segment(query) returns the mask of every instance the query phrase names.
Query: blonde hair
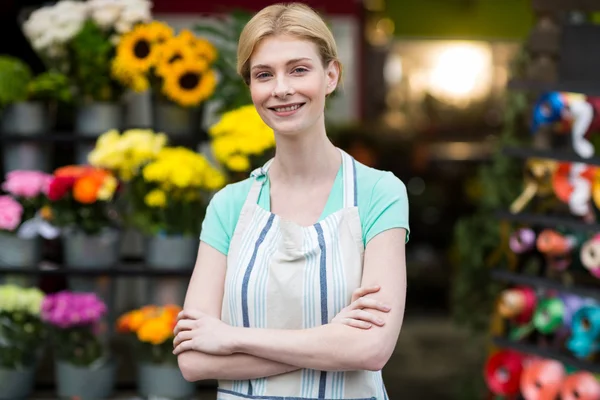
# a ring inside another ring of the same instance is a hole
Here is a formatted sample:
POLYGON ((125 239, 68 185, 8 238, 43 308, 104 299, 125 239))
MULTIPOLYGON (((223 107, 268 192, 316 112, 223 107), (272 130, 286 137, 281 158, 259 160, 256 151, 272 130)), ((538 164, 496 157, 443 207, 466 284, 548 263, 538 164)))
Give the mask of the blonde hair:
POLYGON ((323 65, 327 66, 332 61, 336 62, 340 71, 340 80, 342 71, 342 66, 337 53, 337 46, 332 33, 318 13, 308 6, 301 3, 279 3, 267 7, 258 12, 246 25, 242 31, 239 39, 237 53, 237 72, 249 86, 250 82, 250 59, 257 45, 266 37, 278 35, 288 35, 313 42, 317 46, 323 65))

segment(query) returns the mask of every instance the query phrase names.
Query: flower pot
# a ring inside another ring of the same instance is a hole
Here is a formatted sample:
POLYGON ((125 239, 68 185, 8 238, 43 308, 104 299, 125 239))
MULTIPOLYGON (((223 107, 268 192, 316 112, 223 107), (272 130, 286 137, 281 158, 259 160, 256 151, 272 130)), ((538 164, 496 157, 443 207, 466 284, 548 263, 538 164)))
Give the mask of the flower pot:
POLYGON ((177 365, 162 364, 140 363, 137 368, 137 384, 139 393, 143 396, 149 398, 153 398, 157 397, 167 399, 188 399, 193 396, 196 390, 196 383, 185 381, 177 365))
MULTIPOLYGON (((37 237, 29 239, 21 238, 12 233, 0 231, 0 271, 4 268, 24 268, 32 269, 37 268, 41 259, 42 249, 42 242, 41 238, 37 237)), ((31 286, 34 282, 34 278, 19 274, 17 275, 4 275, 0 279, 0 283, 11 283, 23 286, 31 286)))
MULTIPOLYGON (((2 114, 0 121, 0 125, 1 129, 4 134, 23 137, 41 135, 47 133, 52 124, 47 106, 41 102, 19 102, 6 107, 2 114)), ((9 171, 20 169, 39 170, 47 172, 50 170, 49 155, 47 150, 44 150, 42 144, 38 142, 30 141, 24 138, 23 140, 17 140, 5 143, 3 148, 4 170, 9 171)))
MULTIPOLYGON (((199 239, 195 237, 185 236, 167 236, 158 235, 146 238, 145 262, 148 268, 155 269, 190 270, 194 267, 199 244, 199 239)), ((151 303, 162 305, 169 304, 175 304, 182 305, 185 297, 189 280, 189 276, 181 277, 166 277, 151 280, 148 285, 148 296, 151 303)))
POLYGON ((55 361, 55 371, 57 390, 59 398, 77 398, 80 400, 95 400, 107 398, 111 396, 115 387, 117 364, 113 359, 97 366, 93 366, 85 367, 77 366, 65 361, 55 361))
POLYGON ((0 400, 15 400, 28 399, 33 390, 35 380, 36 366, 31 366, 24 369, 8 369, 0 367, 0 400))
MULTIPOLYGON (((192 108, 183 107, 176 104, 162 100, 156 100, 154 103, 154 130, 158 132, 163 132, 170 136, 196 136, 201 132, 202 118, 203 117, 202 108, 198 107, 192 108)), ((206 140, 207 138, 199 136, 198 140, 206 140)))
MULTIPOLYGON (((114 129, 121 130, 123 123, 123 109, 119 103, 111 102, 94 102, 82 105, 77 109, 75 119, 75 134, 88 137, 97 137, 109 130, 114 129)), ((76 146, 76 162, 80 164, 87 164, 87 155, 93 150, 95 143, 78 143, 76 146)))

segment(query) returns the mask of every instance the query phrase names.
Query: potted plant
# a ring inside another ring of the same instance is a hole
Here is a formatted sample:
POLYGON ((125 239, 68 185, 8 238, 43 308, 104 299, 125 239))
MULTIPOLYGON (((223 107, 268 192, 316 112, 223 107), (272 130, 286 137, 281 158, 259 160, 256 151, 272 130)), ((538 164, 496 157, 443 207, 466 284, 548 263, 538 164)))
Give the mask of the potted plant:
POLYGON ((232 181, 239 181, 247 178, 249 172, 256 168, 260 167, 274 155, 275 141, 273 130, 263 121, 252 103, 224 113, 219 121, 210 127, 208 132, 211 139, 211 149, 214 157, 224 168, 232 181))
POLYGON ((195 384, 187 381, 183 378, 177 363, 177 358, 173 354, 173 331, 178 313, 181 311, 181 307, 174 305, 157 306, 153 305, 148 305, 141 308, 130 311, 122 315, 117 321, 117 332, 126 335, 132 341, 137 363, 137 386, 141 395, 147 398, 155 397, 176 399, 183 398, 190 398, 195 390, 195 384))
POLYGON ((217 79, 213 64, 217 58, 216 48, 208 41, 194 35, 190 30, 183 30, 175 36, 171 27, 163 23, 154 21, 147 24, 140 24, 120 39, 113 65, 113 76, 127 86, 138 91, 152 87, 154 102, 154 129, 174 135, 189 134, 198 131, 201 125, 203 103, 213 95, 217 79), (146 51, 140 52, 141 47, 146 51))
MULTIPOLYGON (((11 56, 0 56, 0 126, 3 133, 18 136, 27 136, 43 134, 52 128, 54 119, 50 110, 55 107, 58 102, 71 102, 71 93, 66 76, 57 72, 46 72, 34 77, 30 67, 19 59, 11 56)), ((3 150, 4 156, 4 169, 8 171, 16 169, 33 169, 48 170, 48 159, 47 154, 38 143, 6 143, 3 150)))
POLYGON ((41 258, 41 238, 52 239, 58 236, 58 230, 53 227, 49 221, 51 217, 47 204, 47 195, 51 179, 51 175, 38 171, 24 171, 19 170, 9 172, 1 184, 0 189, 6 194, 0 195, 0 249, 0 270, 2 266, 14 268, 36 268, 41 258))
POLYGON ((60 398, 99 399, 108 398, 114 390, 117 363, 111 355, 106 344, 101 341, 99 335, 102 330, 102 319, 108 311, 104 302, 93 293, 62 291, 45 296, 41 306, 41 318, 48 325, 55 361, 55 372, 58 394, 60 398))
POLYGON ((113 266, 119 261, 119 245, 121 229, 120 216, 115 205, 116 201, 116 195, 119 183, 116 177, 108 170, 85 165, 69 165, 55 169, 48 187, 48 197, 54 224, 61 229, 63 247, 64 251, 65 264, 70 267, 103 268, 113 266))
POLYGON ((14 285, 0 285, 0 399, 7 399, 16 400, 28 398, 33 389, 35 374, 45 337, 45 329, 40 317, 41 304, 45 294, 36 288, 25 288, 14 285))

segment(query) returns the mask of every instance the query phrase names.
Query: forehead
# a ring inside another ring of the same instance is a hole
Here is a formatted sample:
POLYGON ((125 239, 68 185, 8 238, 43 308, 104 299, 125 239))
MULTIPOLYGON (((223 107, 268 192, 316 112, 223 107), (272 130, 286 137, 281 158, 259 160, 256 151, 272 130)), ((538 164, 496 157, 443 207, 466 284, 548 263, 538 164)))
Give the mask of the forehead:
POLYGON ((312 41, 286 36, 272 36, 264 39, 257 45, 251 57, 251 67, 258 64, 271 65, 271 66, 282 65, 292 59, 309 58, 315 61, 319 59, 319 54, 316 46, 312 41))

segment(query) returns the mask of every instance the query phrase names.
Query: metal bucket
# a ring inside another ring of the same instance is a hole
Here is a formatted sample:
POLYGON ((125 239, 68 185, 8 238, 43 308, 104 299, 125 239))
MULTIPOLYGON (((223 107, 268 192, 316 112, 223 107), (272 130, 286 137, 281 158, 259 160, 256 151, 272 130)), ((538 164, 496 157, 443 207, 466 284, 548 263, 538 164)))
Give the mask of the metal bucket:
POLYGON ((32 392, 34 387, 36 369, 34 365, 25 369, 8 369, 0 367, 0 400, 20 400, 29 398, 29 397, 32 392))
MULTIPOLYGON (((121 130, 124 118, 123 113, 123 109, 120 103, 108 102, 94 102, 80 106, 77 110, 75 118, 75 134, 87 137, 97 137, 106 132, 112 129, 121 130)), ((92 143, 78 143, 76 146, 76 152, 75 157, 77 163, 82 164, 87 163, 87 156, 93 149, 96 144, 92 143)))
POLYGON ((178 399, 190 399, 194 394, 196 390, 196 383, 185 381, 177 365, 160 364, 140 363, 137 369, 137 384, 139 393, 143 396, 147 398, 178 399))
POLYGON ((201 131, 202 119, 202 108, 190 108, 182 107, 176 104, 163 101, 154 101, 154 130, 158 132, 162 132, 170 136, 188 136, 195 135, 201 131))
MULTIPOLYGON (((0 231, 0 273, 3 268, 14 268, 33 269, 37 268, 41 259, 42 251, 42 239, 38 237, 27 239, 17 237, 15 234, 0 231)), ((32 286, 38 279, 19 274, 3 274, 0 277, 0 284, 5 283, 10 283, 22 286, 32 286)))
POLYGON ((58 396, 61 398, 77 398, 80 400, 95 400, 109 398, 114 392, 116 378, 117 364, 113 359, 97 367, 80 367, 64 361, 55 361, 55 372, 58 396))

